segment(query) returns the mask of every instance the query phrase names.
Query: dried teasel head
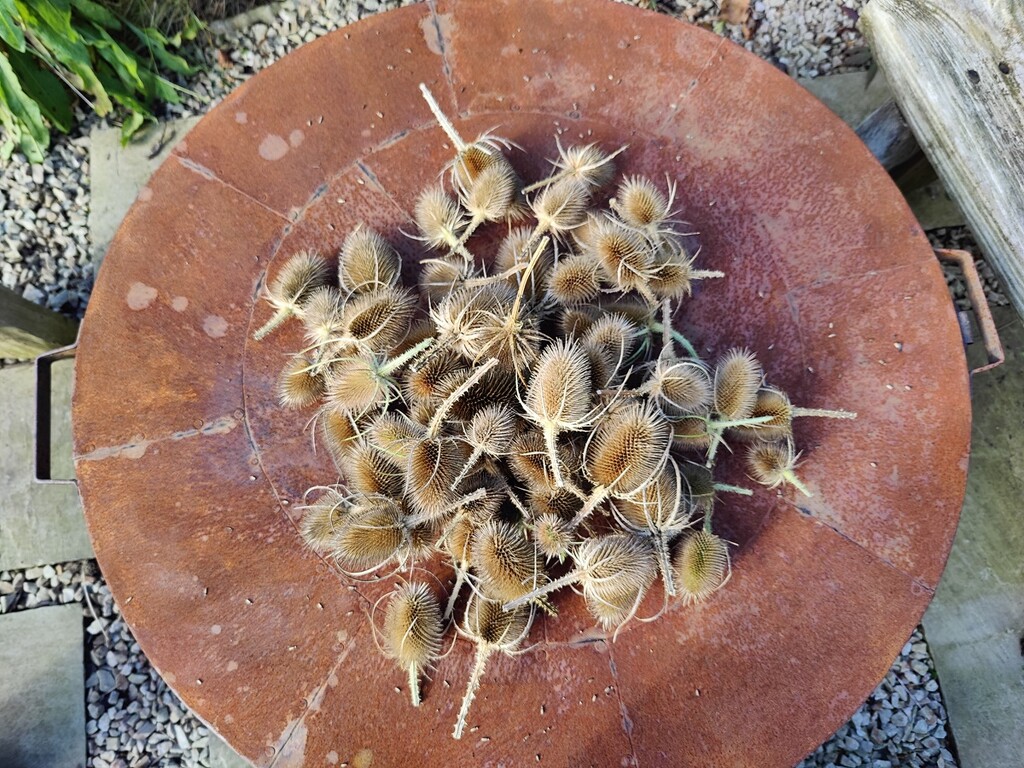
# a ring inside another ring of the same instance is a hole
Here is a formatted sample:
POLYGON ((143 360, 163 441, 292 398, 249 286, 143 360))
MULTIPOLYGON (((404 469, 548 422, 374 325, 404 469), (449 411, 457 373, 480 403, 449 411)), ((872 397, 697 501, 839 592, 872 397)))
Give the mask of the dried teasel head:
POLYGON ((585 219, 590 198, 589 190, 585 185, 573 178, 564 178, 543 189, 530 204, 537 222, 537 232, 558 235, 569 233, 585 219))
POLYGON ((473 271, 471 265, 461 258, 436 258, 422 260, 419 276, 419 285, 421 290, 432 305, 442 301, 452 293, 460 288, 466 280, 473 276, 473 271))
POLYGON ((350 509, 348 518, 337 539, 332 554, 339 565, 359 571, 372 571, 384 565, 401 554, 408 541, 408 532, 405 522, 405 516, 398 502, 385 497, 376 496, 359 499, 350 509))
POLYGON ((729 579, 730 563, 727 543, 715 534, 705 530, 700 530, 685 538, 676 548, 673 558, 673 574, 677 590, 686 605, 706 600, 729 579))
POLYGON ((411 293, 403 289, 385 288, 357 295, 345 305, 343 321, 346 332, 354 341, 373 352, 391 352, 404 338, 408 332, 416 307, 416 299, 411 293))
POLYGON ((584 429, 594 422, 594 413, 591 407, 592 380, 589 359, 584 349, 578 342, 561 339, 550 345, 543 353, 535 368, 523 404, 525 417, 538 426, 542 432, 556 487, 562 487, 564 483, 557 453, 557 438, 563 432, 584 429))
POLYGON ((418 198, 414 211, 414 219, 424 242, 431 248, 448 251, 457 247, 467 223, 463 212, 456 201, 440 185, 425 189, 418 198))
POLYGON ((548 512, 538 515, 533 524, 533 534, 538 548, 545 557, 563 562, 578 541, 575 532, 568 519, 555 513, 548 512))
POLYGON ((468 362, 454 351, 442 349, 436 351, 417 367, 411 367, 403 378, 403 393, 408 403, 440 401, 445 397, 441 389, 442 383, 451 375, 462 372, 468 372, 468 362))
POLYGON ((672 434, 671 426, 651 403, 632 402, 615 411, 599 423, 587 447, 584 468, 592 481, 610 490, 615 496, 627 496, 640 490, 656 476, 667 460, 672 434))
MULTIPOLYGON (((569 520, 577 514, 583 505, 583 501, 576 493, 565 488, 549 491, 548 489, 531 487, 527 493, 527 500, 528 506, 535 518, 547 515, 555 515, 569 520)), ((568 452, 567 448, 561 447, 560 453, 564 457, 568 452)))
POLYGON ((353 491, 366 495, 379 495, 394 499, 401 499, 405 489, 405 480, 403 468, 388 455, 363 441, 358 441, 343 459, 341 470, 346 482, 353 491))
POLYGON ((564 306, 570 306, 592 302, 600 296, 602 287, 599 275, 599 265, 591 258, 584 255, 574 254, 560 260, 549 274, 547 284, 548 295, 556 302, 564 306))
POLYGON ((662 355, 657 361, 650 375, 648 387, 650 396, 668 417, 672 417, 703 412, 712 404, 713 390, 711 378, 707 369, 701 362, 692 360, 682 360, 662 355))
POLYGON ((613 180, 615 173, 614 158, 622 149, 610 154, 600 149, 595 143, 581 146, 576 145, 564 148, 558 143, 559 158, 556 165, 560 172, 573 178, 592 188, 597 188, 607 185, 613 180))
POLYGON ((428 519, 438 518, 451 511, 458 498, 455 480, 463 469, 468 458, 465 444, 453 438, 442 437, 438 438, 426 438, 415 443, 410 448, 408 462, 406 466, 406 494, 414 510, 428 519))
POLYGON ((595 221, 588 236, 589 240, 584 253, 596 260, 601 267, 607 281, 623 292, 635 290, 654 300, 647 286, 654 267, 654 257, 652 248, 642 235, 609 218, 603 218, 595 221))
POLYGON ((326 284, 331 270, 325 259, 316 254, 305 251, 300 251, 293 255, 283 266, 273 281, 268 284, 265 290, 265 297, 275 311, 274 315, 259 329, 254 333, 254 339, 259 340, 263 338, 290 317, 297 313, 313 291, 326 284))
POLYGON ((537 549, 522 528, 499 520, 490 520, 477 528, 473 536, 471 558, 483 592, 491 598, 507 602, 514 600, 546 582, 547 578, 537 549))
POLYGON ((461 194, 462 203, 472 218, 467 231, 473 230, 478 223, 502 221, 507 215, 512 205, 519 187, 519 180, 510 164, 499 162, 487 166, 477 174, 461 194))
POLYGON ((728 351, 717 363, 714 376, 714 410, 725 420, 743 420, 751 417, 757 400, 757 393, 763 378, 763 370, 756 357, 748 350, 735 348, 728 351))
POLYGON ((645 331, 622 314, 605 314, 592 324, 583 337, 583 345, 588 349, 601 353, 614 362, 616 368, 621 367, 630 361, 637 352, 645 331))
POLYGON ((280 375, 277 386, 278 400, 283 407, 293 409, 305 408, 316 404, 325 394, 325 383, 323 378, 316 373, 313 362, 304 355, 300 354, 292 357, 280 375))
POLYGON ((343 302, 340 293, 330 286, 322 286, 312 292, 297 313, 305 328, 307 341, 314 347, 323 347, 342 336, 345 331, 343 319, 343 302))
POLYGON ((623 534, 612 534, 587 540, 577 551, 576 558, 577 566, 585 575, 580 581, 587 608, 606 630, 624 625, 634 614, 656 578, 658 570, 654 550, 649 540, 623 534))
POLYGON ((681 418, 677 418, 672 421, 672 440, 675 447, 685 450, 699 451, 703 452, 711 445, 712 437, 708 429, 707 415, 698 414, 693 416, 685 416, 681 418))
POLYGON ((339 472, 345 457, 356 444, 359 435, 359 431, 354 419, 350 413, 327 402, 321 409, 317 418, 320 435, 339 472))
POLYGON ((400 279, 401 259, 397 251, 376 231, 360 225, 346 237, 339 254, 338 277, 340 287, 352 293, 358 293, 394 287, 400 279))
POLYGON ((324 490, 315 502, 306 507, 300 526, 300 533, 305 543, 315 552, 326 555, 335 548, 337 538, 347 518, 348 508, 347 500, 339 488, 329 487, 324 490))
POLYGON ((444 629, 440 607, 436 597, 425 583, 410 582, 397 587, 390 596, 386 608, 382 632, 385 654, 396 660, 400 667, 408 673, 411 699, 413 706, 419 706, 421 700, 419 688, 419 674, 439 657, 444 629))
POLYGON ((326 375, 326 399, 329 404, 339 411, 359 417, 376 408, 386 407, 397 395, 395 382, 381 372, 380 363, 375 356, 365 354, 349 356, 333 362, 326 375))
MULTIPOLYGON (((499 366, 485 372, 472 388, 465 392, 452 406, 449 412, 450 419, 464 422, 469 421, 482 409, 494 403, 505 403, 513 401, 516 389, 515 375, 499 366)), ((448 398, 457 390, 473 375, 472 371, 464 369, 448 376, 439 383, 438 392, 441 399, 448 398)))
POLYGON ((628 226, 644 229, 661 224, 670 218, 671 200, 657 188, 655 184, 645 177, 631 176, 622 181, 616 193, 614 209, 628 226))
POLYGON ((600 310, 590 305, 582 305, 573 307, 566 307, 559 312, 557 318, 557 325, 560 336, 567 338, 582 338, 586 332, 601 315, 600 310))
MULTIPOLYGON (((522 278, 522 268, 529 263, 536 246, 531 247, 532 230, 528 227, 514 227, 501 242, 494 258, 493 269, 495 274, 508 273, 507 283, 518 290, 522 278)), ((539 287, 543 285, 554 262, 554 250, 550 243, 542 251, 527 279, 527 285, 524 296, 532 301, 539 293, 539 287)))
POLYGON ((795 473, 799 458, 792 441, 787 439, 772 441, 760 441, 750 446, 747 456, 747 465, 752 478, 762 485, 773 488, 785 483, 792 485, 805 495, 809 497, 813 495, 795 473))
POLYGON ((686 527, 690 521, 690 510, 680 474, 680 469, 674 460, 670 459, 667 464, 652 482, 630 497, 617 500, 615 506, 618 516, 628 529, 635 531, 658 533, 675 533, 686 527))
POLYGON ((456 482, 461 481, 463 477, 471 471, 482 456, 499 457, 507 453, 511 442, 518 430, 516 413, 507 405, 499 403, 485 406, 474 414, 464 431, 466 441, 472 450, 465 467, 456 482))
POLYGON ((414 422, 404 414, 397 412, 387 412, 379 415, 366 427, 366 438, 375 449, 386 456, 391 463, 403 467, 407 464, 412 445, 426 436, 426 430, 422 426, 414 422))

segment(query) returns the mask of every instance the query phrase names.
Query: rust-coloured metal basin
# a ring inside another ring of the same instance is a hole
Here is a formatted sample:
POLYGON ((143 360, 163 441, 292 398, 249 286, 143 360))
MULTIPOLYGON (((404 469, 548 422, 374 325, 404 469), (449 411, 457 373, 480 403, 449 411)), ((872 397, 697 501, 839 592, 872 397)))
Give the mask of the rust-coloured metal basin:
POLYGON ((609 2, 478 1, 418 5, 368 19, 302 48, 239 88, 194 129, 143 190, 109 251, 80 336, 74 411, 77 472, 97 557, 141 646, 184 701, 257 765, 617 765, 791 766, 844 722, 883 675, 930 601, 951 544, 964 491, 970 424, 967 373, 957 324, 935 256, 899 193, 853 133, 788 78, 739 48, 695 27, 609 2), (568 601, 561 617, 536 624, 531 653, 492 661, 463 742, 449 736, 473 654, 465 642, 439 663, 419 711, 408 706, 403 677, 375 648, 364 612, 380 586, 350 584, 304 548, 295 532, 295 507, 306 487, 332 479, 324 455, 315 455, 300 421, 277 412, 272 387, 285 353, 301 343, 295 328, 256 345, 249 338, 268 310, 255 298, 268 270, 300 247, 334 250, 356 221, 375 222, 412 258, 415 250, 397 231, 410 228, 411 202, 449 154, 416 88, 425 81, 466 136, 495 126, 534 155, 522 172, 536 178, 555 138, 630 144, 623 170, 676 179, 682 213, 701 234, 704 264, 729 276, 706 285, 685 311, 694 341, 749 345, 800 405, 856 410, 857 421, 798 424, 812 499, 764 491, 723 511, 725 531, 738 544, 732 582, 705 606, 675 610, 608 643, 568 601))

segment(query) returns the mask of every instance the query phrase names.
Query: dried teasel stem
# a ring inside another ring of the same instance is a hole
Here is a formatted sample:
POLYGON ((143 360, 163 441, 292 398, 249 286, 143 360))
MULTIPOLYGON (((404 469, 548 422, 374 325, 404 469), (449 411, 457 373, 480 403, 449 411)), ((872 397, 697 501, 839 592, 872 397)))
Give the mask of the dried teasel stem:
POLYGON ((267 287, 265 293, 267 300, 276 311, 272 317, 260 328, 252 336, 257 341, 262 339, 288 319, 299 312, 303 304, 316 289, 325 285, 330 271, 327 262, 317 254, 301 251, 289 258, 275 279, 267 287))
POLYGON ((499 363, 496 358, 491 358, 476 368, 466 381, 453 392, 448 397, 436 410, 427 430, 427 436, 431 438, 436 437, 447 414, 458 400, 464 395, 492 368, 499 363))
POLYGON ((457 152, 461 152, 465 150, 467 145, 458 133, 451 122, 445 114, 429 89, 424 83, 419 83, 419 89, 423 97, 439 125, 451 141, 457 152))

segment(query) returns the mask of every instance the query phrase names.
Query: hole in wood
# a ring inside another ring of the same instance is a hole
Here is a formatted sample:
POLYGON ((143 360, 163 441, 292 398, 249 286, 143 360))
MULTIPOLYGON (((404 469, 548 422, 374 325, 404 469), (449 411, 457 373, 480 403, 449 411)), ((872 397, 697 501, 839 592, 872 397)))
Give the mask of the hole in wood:
POLYGON ((1010 74, 1010 66, 1005 62, 1003 61, 998 63, 998 68, 1001 73, 1005 75, 1010 74))
POLYGON ((980 78, 978 72, 972 69, 967 70, 967 75, 972 84, 979 84, 980 78))

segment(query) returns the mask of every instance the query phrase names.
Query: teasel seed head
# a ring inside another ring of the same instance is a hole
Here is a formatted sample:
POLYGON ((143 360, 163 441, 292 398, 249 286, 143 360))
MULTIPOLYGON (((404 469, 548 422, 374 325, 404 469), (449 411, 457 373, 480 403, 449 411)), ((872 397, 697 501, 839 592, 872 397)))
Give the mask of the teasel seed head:
POLYGON ((557 559, 560 563, 564 561, 576 543, 576 535, 568 519, 558 514, 548 512, 538 515, 533 525, 534 538, 541 553, 546 557, 553 560, 557 559))
POLYGON ((321 437, 339 472, 349 451, 354 447, 359 436, 358 428, 350 413, 328 402, 322 406, 317 418, 321 437))
MULTIPOLYGON (((540 431, 531 429, 523 432, 515 437, 509 447, 508 460, 510 470, 515 478, 528 489, 549 493, 556 490, 554 475, 548 456, 544 436, 540 431)), ((559 446, 559 456, 562 460, 566 457, 563 446, 559 446)))
POLYGON ((591 303, 601 295, 601 285, 599 274, 599 265, 589 256, 574 254, 560 260, 557 266, 549 273, 547 286, 548 294, 554 301, 564 306, 591 303))
POLYGON ((483 592, 494 599, 509 602, 529 592, 547 580, 538 551, 523 529, 499 520, 491 520, 478 527, 473 536, 471 558, 483 592))
POLYGON ((468 362, 461 356, 452 350, 438 349, 418 367, 409 369, 403 377, 403 393, 408 403, 430 402, 434 401, 439 402, 444 399, 445 395, 441 388, 443 382, 451 375, 468 371, 468 362))
POLYGON ((773 488, 785 483, 792 485, 809 498, 812 494, 795 473, 799 458, 791 439, 772 441, 760 441, 750 446, 747 457, 747 465, 753 479, 769 488, 773 488))
MULTIPOLYGON (((583 505, 583 500, 575 493, 566 488, 550 491, 545 488, 536 488, 530 487, 527 493, 528 508, 536 519, 546 515, 555 515, 569 520, 577 514, 583 505)), ((565 456, 569 449, 560 445, 560 455, 565 456)))
POLYGON ((282 372, 278 381, 277 388, 278 400, 283 407, 291 409, 299 409, 308 407, 317 403, 325 395, 325 384, 323 378, 315 373, 313 362, 304 355, 300 354, 292 357, 282 372))
POLYGON ((423 191, 417 201, 414 212, 414 218, 423 240, 430 247, 438 250, 449 251, 459 243, 467 222, 464 215, 457 202, 441 186, 434 186, 423 191))
POLYGON ((596 260, 601 267, 608 282, 622 291, 636 291, 649 294, 648 283, 653 272, 654 260, 652 248, 642 235, 609 218, 596 220, 588 237, 589 241, 584 253, 596 260))
MULTIPOLYGON (((494 259, 493 270, 495 274, 510 272, 518 265, 524 265, 529 262, 534 251, 530 244, 532 231, 529 227, 521 226, 511 229, 500 244, 494 259)), ((554 261, 554 249, 549 245, 542 252, 527 280, 526 298, 533 300, 540 294, 540 288, 548 277, 554 261)), ((508 276, 507 283, 518 290, 522 276, 522 270, 508 276)))
POLYGON ((416 298, 407 290, 395 288, 385 288, 356 295, 345 306, 343 317, 344 325, 348 335, 367 349, 374 352, 391 352, 406 336, 416 309, 416 298))
POLYGON ((410 695, 414 707, 420 705, 419 674, 439 657, 444 629, 440 606, 436 597, 426 584, 411 582, 397 587, 391 595, 386 608, 382 635, 386 654, 397 661, 399 665, 409 675, 410 695))
POLYGON ((757 393, 763 378, 763 370, 755 356, 749 350, 733 348, 717 362, 714 378, 714 410, 725 420, 741 420, 751 417, 757 400, 757 393))
POLYGON ((650 402, 631 402, 605 417, 597 426, 587 446, 584 467, 590 479, 617 497, 628 496, 639 491, 656 477, 667 461, 672 435, 671 425, 650 402))
POLYGON ((435 258, 422 260, 418 281, 421 290, 432 305, 436 305, 461 287, 465 281, 473 275, 472 267, 462 258, 452 257, 448 258, 435 258))
POLYGON ((400 279, 401 259, 397 251, 376 230, 360 225, 346 237, 339 254, 338 277, 341 288, 352 293, 359 293, 394 287, 400 279))
POLYGON ((305 251, 300 251, 290 257, 273 280, 265 288, 265 298, 276 311, 269 321, 254 333, 254 339, 259 340, 263 338, 290 317, 297 313, 314 290, 327 284, 330 271, 329 265, 321 256, 305 251))
POLYGON ((698 414, 691 416, 685 416, 672 420, 672 440, 675 447, 685 450, 699 451, 703 452, 710 446, 712 437, 708 429, 707 414, 698 414))
POLYGON ((328 403, 340 411, 359 417, 377 408, 384 408, 396 397, 396 386, 391 378, 381 374, 379 362, 374 355, 363 354, 343 358, 333 362, 326 375, 326 392, 325 397, 328 403))
POLYGON ((334 287, 322 286, 312 291, 297 313, 306 330, 306 338, 311 345, 320 348, 326 347, 331 341, 340 337, 346 332, 342 318, 343 304, 341 295, 334 287))
POLYGON ((706 600, 728 580, 730 572, 730 561, 727 543, 717 535, 705 530, 700 530, 684 538, 676 548, 673 558, 673 575, 677 589, 685 605, 706 600))
POLYGON ((604 353, 613 361, 616 367, 625 367, 637 351, 644 333, 643 329, 621 314, 605 314, 592 324, 583 337, 583 346, 588 349, 594 349, 604 353))
POLYGON ((387 457, 390 462, 404 468, 407 464, 413 443, 425 437, 426 430, 407 416, 399 412, 387 412, 379 415, 366 427, 366 438, 372 446, 387 457))
POLYGON ((589 189, 583 184, 574 178, 564 178, 545 188, 536 196, 531 205, 534 215, 537 220, 537 232, 550 233, 557 236, 568 233, 584 221, 590 199, 589 189))
POLYGON ((617 500, 615 504, 618 516, 628 529, 640 532, 674 534, 682 530, 690 523, 691 517, 689 504, 680 472, 680 468, 674 459, 670 458, 667 464, 658 474, 655 480, 631 496, 617 500))
POLYGON ((326 554, 333 550, 336 545, 336 540, 347 518, 348 508, 346 498, 338 488, 329 487, 311 504, 305 510, 300 525, 300 532, 304 541, 315 553, 326 554))
POLYGON ((379 495, 394 499, 401 499, 405 489, 405 480, 403 468, 388 455, 363 441, 358 441, 343 459, 341 470, 347 484, 353 491, 369 496, 379 495))
POLYGON ((659 570, 651 540, 620 534, 613 534, 589 541, 597 541, 604 552, 590 555, 595 558, 595 565, 587 569, 587 577, 580 580, 585 602, 592 615, 597 618, 605 630, 615 627, 617 631, 631 619, 656 578, 659 570))
POLYGON ((475 413, 465 431, 466 442, 475 449, 479 449, 484 454, 494 457, 500 457, 508 452, 509 446, 517 431, 517 418, 515 413, 508 405, 497 403, 485 407, 475 413))
POLYGON ((582 146, 571 146, 563 149, 559 144, 559 159, 556 164, 556 168, 592 188, 599 188, 608 184, 614 179, 615 169, 614 157, 621 152, 623 148, 610 154, 603 151, 595 143, 582 146))
POLYGON ((557 325, 561 337, 581 339, 586 332, 601 315, 600 310, 590 305, 581 305, 579 306, 563 308, 557 315, 557 325))
POLYGON ((682 360, 672 357, 662 356, 657 361, 650 375, 648 387, 652 398, 669 418, 690 414, 705 412, 712 402, 713 390, 710 374, 705 366, 698 361, 682 360))
POLYGON ((471 216, 470 228, 480 223, 501 221, 506 218, 519 186, 518 179, 511 165, 506 162, 495 162, 479 172, 462 194, 462 203, 471 216))
POLYGON ((398 502, 385 497, 371 496, 359 500, 351 509, 346 523, 336 541, 333 555, 340 565, 360 571, 375 570, 391 560, 400 556, 403 548, 408 543, 408 533, 405 523, 405 516, 398 502))
MULTIPOLYGON (((465 422, 469 421, 482 409, 494 403, 504 403, 513 401, 516 389, 515 377, 510 371, 499 366, 489 370, 466 392, 451 406, 448 416, 451 420, 465 422)), ((474 371, 466 368, 445 377, 438 385, 438 397, 443 400, 447 398, 467 381, 474 371)))
POLYGON ((467 461, 467 453, 464 443, 453 438, 439 437, 420 440, 411 446, 406 471, 406 494, 416 512, 428 518, 442 517, 458 498, 455 481, 467 461))
POLYGON ((711 469, 703 465, 683 460, 680 464, 681 477, 688 496, 696 511, 706 516, 712 512, 716 497, 715 483, 711 469))
POLYGON ((670 201, 648 178, 632 176, 625 179, 620 185, 616 193, 614 209, 628 226, 644 229, 661 224, 667 220, 671 214, 669 209, 670 201))

